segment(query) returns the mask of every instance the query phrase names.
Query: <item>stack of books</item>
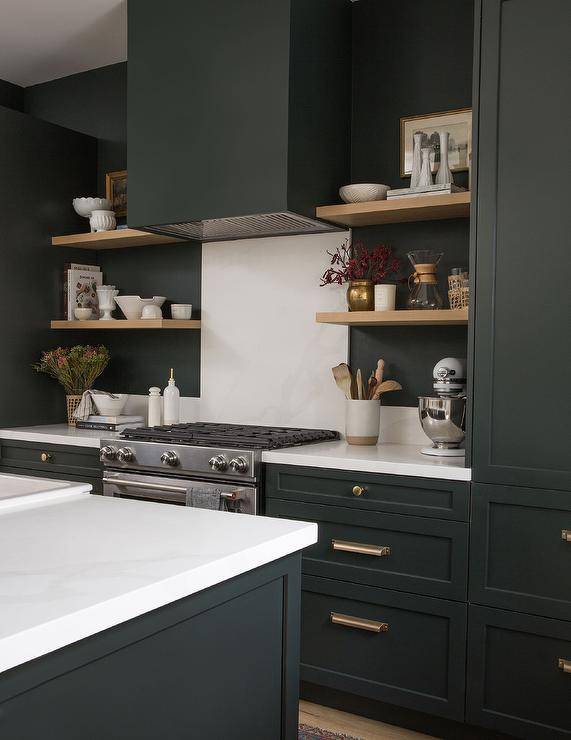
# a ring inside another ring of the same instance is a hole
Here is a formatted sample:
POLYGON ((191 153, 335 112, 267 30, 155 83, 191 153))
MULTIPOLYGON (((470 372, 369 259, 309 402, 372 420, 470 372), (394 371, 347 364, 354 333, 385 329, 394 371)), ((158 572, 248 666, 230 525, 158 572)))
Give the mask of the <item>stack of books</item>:
POLYGON ((465 188, 455 185, 451 182, 446 184, 436 184, 425 186, 419 186, 411 188, 392 189, 387 192, 387 199, 390 200, 410 197, 414 197, 443 194, 450 194, 460 192, 466 192, 465 188))
POLYGON ((87 429, 100 430, 112 432, 120 432, 126 429, 142 427, 144 424, 144 420, 143 416, 131 416, 125 415, 113 416, 91 415, 85 420, 78 420, 76 423, 76 429, 87 429))

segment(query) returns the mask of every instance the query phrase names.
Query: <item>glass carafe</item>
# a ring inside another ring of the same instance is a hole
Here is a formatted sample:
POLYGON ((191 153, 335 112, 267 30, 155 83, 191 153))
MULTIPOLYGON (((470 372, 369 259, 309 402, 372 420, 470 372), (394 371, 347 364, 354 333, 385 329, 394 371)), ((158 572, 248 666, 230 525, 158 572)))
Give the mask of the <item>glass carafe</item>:
POLYGON ((434 310, 443 308, 443 300, 438 287, 437 266, 444 253, 429 250, 420 250, 406 253, 413 266, 414 272, 409 276, 408 283, 410 293, 407 303, 407 309, 415 309, 434 310))

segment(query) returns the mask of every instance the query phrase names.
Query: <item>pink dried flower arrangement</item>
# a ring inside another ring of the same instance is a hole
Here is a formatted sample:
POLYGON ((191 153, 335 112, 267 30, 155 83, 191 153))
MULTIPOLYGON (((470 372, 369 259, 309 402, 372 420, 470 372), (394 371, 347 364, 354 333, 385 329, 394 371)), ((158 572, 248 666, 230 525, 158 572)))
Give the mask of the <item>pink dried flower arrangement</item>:
POLYGON ((326 251, 331 258, 330 265, 324 273, 321 279, 321 286, 344 283, 359 280, 371 280, 375 285, 392 275, 396 275, 402 266, 399 259, 393 255, 392 248, 382 244, 377 245, 370 252, 360 241, 353 244, 347 240, 334 251, 326 251))
POLYGON ((110 360, 108 349, 104 346, 93 347, 77 345, 71 348, 65 348, 59 347, 53 350, 43 352, 39 363, 31 366, 38 372, 45 373, 54 378, 63 386, 68 395, 80 395, 86 390, 91 389, 95 381, 102 373, 110 360))

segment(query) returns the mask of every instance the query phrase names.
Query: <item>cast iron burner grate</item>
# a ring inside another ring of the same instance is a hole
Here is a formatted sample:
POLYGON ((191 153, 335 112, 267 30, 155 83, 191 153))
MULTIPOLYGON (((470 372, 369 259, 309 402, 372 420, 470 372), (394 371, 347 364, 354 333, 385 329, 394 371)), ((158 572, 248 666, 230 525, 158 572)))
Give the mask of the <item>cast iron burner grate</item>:
POLYGON ((152 442, 163 442, 199 446, 253 449, 276 449, 301 445, 315 442, 339 439, 339 432, 327 430, 273 427, 197 422, 193 423, 145 427, 125 430, 121 436, 125 439, 152 442))

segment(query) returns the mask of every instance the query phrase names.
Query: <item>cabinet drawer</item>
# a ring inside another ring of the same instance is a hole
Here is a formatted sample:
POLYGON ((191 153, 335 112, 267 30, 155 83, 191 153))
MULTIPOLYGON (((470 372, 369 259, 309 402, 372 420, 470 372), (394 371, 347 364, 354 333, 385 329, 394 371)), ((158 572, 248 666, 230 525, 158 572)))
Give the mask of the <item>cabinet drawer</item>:
POLYGON ((470 596, 472 601, 482 604, 571 620, 571 495, 562 492, 546 491, 481 484, 475 484, 474 488, 471 545, 471 563, 470 596))
POLYGON ((320 504, 337 504, 367 511, 378 511, 468 521, 469 484, 463 482, 332 470, 317 468, 266 464, 266 497, 320 504), (361 495, 355 495, 353 491, 355 487, 361 495))
POLYGON ((525 738, 549 739, 567 737, 571 734, 571 624, 567 622, 471 605, 469 610, 468 721, 525 738))
POLYGON ((304 681, 454 719, 464 719, 464 703, 466 606, 462 604, 312 577, 304 576, 302 582, 302 602, 301 677, 304 681))
POLYGON ((266 510, 269 515, 300 520, 315 521, 319 524, 319 541, 304 551, 303 564, 304 573, 352 582, 453 599, 466 600, 468 541, 468 525, 464 523, 349 509, 337 506, 327 506, 272 499, 267 502, 266 510))
POLYGON ((0 462, 2 467, 19 468, 29 471, 51 472, 62 475, 84 475, 97 477, 102 475, 102 465, 99 460, 99 450, 95 448, 89 448, 73 446, 49 445, 42 445, 37 443, 3 440, 0 446, 0 462))

